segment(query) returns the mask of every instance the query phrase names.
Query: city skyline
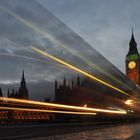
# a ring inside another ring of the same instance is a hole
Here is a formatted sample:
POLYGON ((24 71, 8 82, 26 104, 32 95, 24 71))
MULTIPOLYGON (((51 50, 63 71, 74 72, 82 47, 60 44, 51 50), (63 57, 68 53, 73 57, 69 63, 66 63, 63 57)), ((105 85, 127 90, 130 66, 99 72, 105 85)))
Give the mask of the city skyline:
MULTIPOLYGON (((120 28, 118 31, 118 25, 113 31, 112 29, 116 25, 115 21, 115 16, 117 22, 121 21, 118 16, 118 8, 120 1, 116 8, 117 12, 113 10, 115 9, 107 10, 111 6, 117 6, 113 3, 110 3, 110 5, 104 3, 100 4, 96 1, 90 1, 86 2, 86 6, 84 1, 64 1, 62 0, 58 2, 54 1, 44 1, 42 0, 33 2, 32 0, 28 1, 28 6, 26 2, 14 0, 14 2, 7 1, 1 0, 0 17, 4 19, 0 23, 0 50, 2 54, 0 55, 1 59, 0 63, 2 66, 0 70, 1 76, 0 85, 5 93, 7 93, 7 88, 11 89, 17 87, 20 80, 20 75, 22 70, 24 69, 29 89, 31 92, 31 98, 40 98, 49 97, 54 93, 53 84, 56 78, 61 80, 65 77, 69 80, 79 74, 65 68, 51 61, 46 61, 46 59, 39 56, 28 50, 31 46, 35 46, 40 47, 50 52, 63 59, 73 62, 78 66, 82 66, 84 61, 79 60, 79 58, 73 56, 76 54, 69 55, 65 50, 68 48, 56 48, 61 44, 57 39, 59 39, 66 44, 70 43, 69 39, 65 38, 66 43, 63 39, 64 38, 63 34, 58 37, 60 31, 56 33, 56 28, 52 30, 51 20, 54 20, 56 25, 64 32, 69 32, 68 28, 63 28, 59 21, 55 19, 55 16, 64 22, 64 26, 67 25, 75 32, 79 35, 98 51, 102 54, 118 68, 124 72, 124 64, 125 56, 127 52, 129 47, 129 43, 131 35, 131 31, 132 25, 134 28, 134 32, 139 49, 139 40, 137 35, 138 33, 135 29, 135 23, 130 22, 126 23, 123 19, 124 25, 120 26, 120 28), (94 8, 89 10, 86 8, 90 5, 94 6, 94 8), (94 5, 98 5, 99 10, 97 10, 94 5), (81 8, 76 7, 79 2, 81 8), (114 58, 114 53, 116 54, 118 51, 118 55, 114 58), (54 42, 53 45, 51 41, 55 39, 57 38, 54 42), (123 30, 119 30, 126 25, 123 30), (70 11, 72 7, 74 12, 70 11), (85 12, 81 10, 85 8, 85 12), (106 11, 105 15, 102 11, 106 11), (45 90, 49 87, 49 91, 45 90), (51 11, 54 15, 54 16, 50 13, 51 11), (47 37, 49 40, 44 39, 47 37), (45 21, 42 23, 39 21, 45 21), (49 36, 45 33, 49 33, 49 36), (61 10, 61 6, 63 7, 61 10), (47 10, 48 8, 50 12, 47 10), (111 15, 111 11, 113 11, 111 15), (22 20, 20 16, 23 18, 22 20), (44 33, 42 29, 45 31, 44 33), (38 93, 40 93, 38 97, 38 93)), ((127 14, 123 12, 122 17, 127 15, 127 19, 130 20, 132 15, 134 14, 132 8, 127 14), (129 17, 129 13, 133 14, 129 17)), ((82 54, 85 49, 81 50, 77 47, 79 51, 76 55, 82 54)), ((128 8, 131 2, 129 1, 126 6, 128 8)), ((133 4, 136 5, 137 1, 133 4)))

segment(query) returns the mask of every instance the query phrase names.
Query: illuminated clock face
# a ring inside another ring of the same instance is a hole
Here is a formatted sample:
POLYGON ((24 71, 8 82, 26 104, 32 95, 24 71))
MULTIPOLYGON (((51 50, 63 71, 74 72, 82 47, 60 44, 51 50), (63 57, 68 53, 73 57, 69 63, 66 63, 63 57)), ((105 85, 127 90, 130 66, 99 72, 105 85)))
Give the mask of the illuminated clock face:
POLYGON ((136 62, 134 61, 130 61, 128 64, 129 69, 134 69, 136 66, 136 62))

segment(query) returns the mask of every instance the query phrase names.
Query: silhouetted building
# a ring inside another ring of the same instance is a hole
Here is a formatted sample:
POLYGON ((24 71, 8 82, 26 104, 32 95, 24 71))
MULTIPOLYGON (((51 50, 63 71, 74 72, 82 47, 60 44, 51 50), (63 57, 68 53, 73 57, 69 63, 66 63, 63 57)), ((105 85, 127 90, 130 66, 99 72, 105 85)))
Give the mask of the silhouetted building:
POLYGON ((132 34, 131 39, 129 43, 129 51, 127 55, 126 56, 126 62, 125 60, 126 68, 126 74, 131 81, 140 86, 140 58, 139 53, 137 48, 137 44, 135 40, 134 33, 133 35, 133 31, 132 29, 132 34))
MULTIPOLYGON (((0 101, 1 102, 0 106, 9 107, 21 108, 18 110, 0 109, 0 125, 6 124, 11 122, 17 124, 29 123, 45 121, 54 120, 55 117, 54 114, 53 114, 46 112, 32 111, 28 111, 28 109, 30 109, 31 108, 40 110, 43 109, 45 110, 47 108, 45 108, 38 106, 28 104, 28 105, 22 103, 18 103, 18 105, 15 101, 15 103, 11 103, 7 101, 2 102, 0 101), (19 110, 22 108, 26 108, 27 110, 19 110)), ((11 93, 8 88, 7 95, 10 98, 27 99, 29 98, 28 91, 26 84, 24 73, 24 71, 23 71, 19 89, 18 90, 12 89, 11 93)), ((0 87, 0 96, 2 96, 2 91, 0 87)), ((47 102, 50 102, 50 100, 48 99, 44 100, 47 102)))
POLYGON ((11 94, 9 91, 9 90, 8 88, 7 96, 13 98, 25 99, 29 99, 29 95, 28 90, 26 84, 24 73, 24 72, 23 70, 22 77, 19 89, 18 91, 13 89, 11 94))
POLYGON ((106 108, 113 105, 123 107, 124 105, 124 103, 120 100, 127 98, 122 95, 118 95, 117 91, 98 83, 88 78, 84 77, 81 78, 78 76, 76 81, 71 80, 71 84, 67 84, 70 82, 67 82, 65 78, 64 79, 62 84, 59 84, 56 80, 55 83, 55 98, 54 102, 57 103, 69 105, 74 105, 84 107, 85 105, 88 107, 97 107, 106 108), (117 98, 114 98, 115 97, 117 98))
POLYGON ((0 89, 0 97, 3 97, 3 94, 1 88, 0 89))
POLYGON ((88 104, 88 106, 92 106, 94 103, 94 106, 96 106, 98 101, 99 102, 103 99, 99 96, 101 95, 97 93, 96 90, 99 87, 96 87, 95 83, 90 83, 89 79, 85 79, 81 80, 79 76, 78 76, 76 81, 74 81, 72 80, 70 85, 67 83, 65 77, 63 83, 63 84, 58 86, 58 84, 56 80, 55 83, 55 102, 58 103, 70 105, 76 105, 85 106, 83 105, 88 104), (94 90, 88 87, 88 86, 92 85, 93 88, 94 86, 94 90), (96 101, 96 102, 93 101, 97 100, 96 101))
POLYGON ((24 75, 24 71, 23 70, 22 77, 22 78, 19 90, 18 89, 18 94, 20 99, 28 99, 29 98, 28 91, 27 86, 26 88, 26 83, 24 75))

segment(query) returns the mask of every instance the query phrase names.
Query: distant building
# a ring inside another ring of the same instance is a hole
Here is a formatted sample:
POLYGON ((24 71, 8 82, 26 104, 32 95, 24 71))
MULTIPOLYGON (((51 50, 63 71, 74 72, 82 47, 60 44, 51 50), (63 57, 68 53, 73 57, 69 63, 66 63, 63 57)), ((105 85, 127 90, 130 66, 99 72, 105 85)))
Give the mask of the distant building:
POLYGON ((3 94, 1 88, 0 89, 0 97, 3 97, 3 94))
MULTIPOLYGON (((65 78, 64 79, 62 84, 59 84, 56 80, 55 83, 55 103, 65 104, 70 105, 75 105, 84 107, 85 105, 89 107, 93 107, 91 106, 98 107, 104 107, 104 104, 106 104, 106 106, 110 106, 108 105, 112 103, 110 102, 114 102, 115 103, 117 101, 114 101, 113 97, 110 97, 106 94, 104 93, 106 92, 103 87, 103 85, 101 89, 101 85, 89 79, 83 78, 82 79, 78 76, 76 81, 71 80, 71 84, 68 84, 65 78), (103 106, 100 104, 102 101, 103 106)), ((111 91, 110 92, 111 94, 111 91)))
POLYGON ((139 86, 140 86, 140 56, 137 48, 137 44, 135 40, 135 38, 132 30, 132 34, 131 39, 129 45, 129 50, 127 55, 126 56, 125 65, 126 63, 126 74, 130 80, 139 86))
POLYGON ((64 77, 63 84, 58 86, 58 82, 56 80, 55 83, 55 102, 59 103, 68 104, 79 104, 79 102, 74 100, 76 99, 79 92, 76 90, 79 90, 81 85, 80 84, 80 78, 78 75, 77 80, 75 83, 72 79, 71 84, 67 84, 66 81, 66 80, 64 77), (73 93, 77 92, 77 94, 75 94, 73 93))
POLYGON ((26 84, 24 73, 24 72, 23 70, 22 76, 21 83, 20 81, 20 86, 18 90, 18 91, 13 89, 11 93, 10 92, 8 89, 7 95, 8 97, 13 98, 25 99, 29 99, 29 95, 28 90, 26 84))
MULTIPOLYGON (((3 94, 1 88, 0 89, 0 97, 3 97, 3 94)), ((0 102, 3 102, 3 100, 0 100, 0 102)))
MULTIPOLYGON (((37 121, 37 122, 53 120, 55 118, 54 114, 48 113, 48 112, 30 111, 30 110, 28 111, 28 109, 37 109, 39 110, 44 109, 45 111, 46 107, 43 107, 45 108, 38 106, 40 107, 33 105, 35 106, 28 104, 28 105, 21 103, 17 103, 15 102, 14 104, 4 101, 5 102, 1 102, 0 106, 2 107, 4 107, 2 106, 10 108, 8 107, 14 108, 12 107, 19 108, 19 110, 1 109, 0 110, 0 125, 4 125, 10 123, 20 124, 27 123, 32 123, 37 121), (26 108, 27 110, 23 110, 20 108, 26 108)), ((29 99, 29 95, 28 90, 26 84, 24 73, 24 71, 23 71, 19 89, 17 90, 13 89, 11 93, 10 93, 9 89, 7 93, 9 98, 26 99, 26 100, 29 99)), ((1 89, 0 90, 0 96, 2 96, 3 95, 1 89)))
POLYGON ((60 84, 56 81, 55 82, 55 98, 54 102, 56 103, 68 105, 72 105, 84 107, 89 107, 106 108, 113 105, 115 106, 124 107, 124 103, 119 101, 121 101, 123 99, 125 100, 126 97, 122 96, 121 94, 119 95, 116 91, 101 84, 88 78, 84 77, 80 78, 79 75, 76 80, 76 81, 71 80, 71 84, 64 78, 63 82, 64 83, 60 84), (115 97, 117 98, 114 98, 115 97))

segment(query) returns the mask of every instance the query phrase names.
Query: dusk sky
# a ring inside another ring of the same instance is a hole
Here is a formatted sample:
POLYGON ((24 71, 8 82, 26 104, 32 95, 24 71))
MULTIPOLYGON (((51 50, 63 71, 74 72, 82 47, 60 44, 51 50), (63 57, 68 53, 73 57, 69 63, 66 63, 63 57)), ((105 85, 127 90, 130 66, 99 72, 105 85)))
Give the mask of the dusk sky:
MULTIPOLYGON (((62 80, 64 76, 70 80, 78 75, 78 73, 71 71, 48 59, 40 56, 31 50, 31 46, 35 46, 44 50, 83 69, 93 72, 91 68, 86 67, 85 61, 93 59, 93 63, 96 63, 94 58, 92 58, 90 48, 93 47, 94 57, 99 57, 94 48, 120 70, 125 74, 125 57, 128 51, 132 27, 133 27, 135 37, 137 42, 138 48, 140 50, 139 44, 140 36, 139 26, 140 24, 140 15, 139 6, 140 2, 137 0, 124 0, 126 1, 119 0, 115 1, 111 0, 47 0, 1 0, 0 3, 0 66, 0 85, 2 88, 5 95, 8 88, 11 90, 14 88, 18 89, 22 71, 24 68, 26 78, 31 95, 31 98, 43 99, 45 97, 51 97, 54 91, 52 83, 57 79, 62 80), (83 55, 86 59, 81 60, 83 55), (82 40, 78 36, 84 38, 82 40), (66 76, 68 72, 70 76, 66 76), (73 30, 77 35, 72 32, 73 30), (79 46, 85 46, 82 48, 79 46)), ((107 71, 109 63, 104 64, 101 60, 98 65, 99 66, 107 71)), ((95 69, 94 73, 98 75, 98 73, 95 69)))
POLYGON ((139 15, 140 17, 139 4, 140 4, 139 0, 116 0, 118 1, 110 0, 58 0, 37 0, 40 2, 49 10, 67 25, 73 30, 77 33, 96 49, 98 51, 103 55, 123 72, 125 72, 124 65, 124 61, 126 54, 128 51, 129 43, 131 35, 132 28, 132 26, 134 30, 134 34, 138 45, 138 49, 140 50, 139 43, 140 37, 140 33, 139 28, 140 22, 139 15))

